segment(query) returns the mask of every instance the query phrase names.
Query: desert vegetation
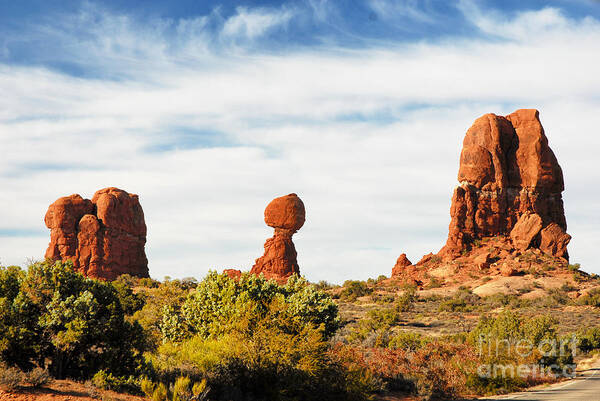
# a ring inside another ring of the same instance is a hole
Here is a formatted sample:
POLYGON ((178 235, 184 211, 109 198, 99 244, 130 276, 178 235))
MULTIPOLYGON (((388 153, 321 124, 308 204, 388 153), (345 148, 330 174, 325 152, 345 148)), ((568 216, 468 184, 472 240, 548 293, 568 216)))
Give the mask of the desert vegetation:
MULTIPOLYGON (((596 290, 574 300, 567 296, 571 288, 556 288, 547 299, 524 299, 518 294, 480 297, 464 286, 448 296, 419 294, 415 286, 396 284, 388 280, 348 281, 342 286, 312 284, 295 275, 284 285, 245 273, 238 280, 212 272, 199 282, 193 279, 155 281, 123 275, 113 282, 94 280, 75 272, 69 263, 41 261, 27 267, 0 267, 0 387, 11 390, 44 385, 54 379, 68 378, 84 382, 92 389, 105 389, 142 395, 153 400, 308 400, 364 400, 387 394, 411 395, 424 399, 439 399, 505 392, 557 379, 551 375, 508 376, 497 374, 482 375, 480 366, 542 364, 542 351, 535 350, 525 357, 506 351, 522 340, 556 342, 576 336, 578 356, 600 350, 600 333, 597 328, 577 329, 578 322, 567 323, 568 319, 588 319, 587 310, 598 310, 596 290), (562 313, 565 307, 579 308, 582 314, 562 313), (499 341, 502 348, 500 353, 488 351, 499 341)), ((555 373, 574 363, 571 352, 544 361, 555 373)))

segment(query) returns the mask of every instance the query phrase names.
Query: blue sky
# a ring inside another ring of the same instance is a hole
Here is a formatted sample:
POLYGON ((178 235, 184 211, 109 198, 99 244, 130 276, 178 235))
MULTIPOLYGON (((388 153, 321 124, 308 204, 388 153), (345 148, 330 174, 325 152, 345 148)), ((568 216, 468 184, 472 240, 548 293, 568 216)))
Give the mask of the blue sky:
POLYGON ((149 229, 147 250, 152 277, 200 277, 209 269, 250 268, 271 231, 262 221, 262 211, 271 198, 296 191, 307 206, 307 223, 295 237, 302 271, 310 280, 340 281, 389 274, 397 256, 405 251, 413 262, 442 246, 448 231, 450 195, 455 184, 462 136, 475 118, 487 112, 505 115, 519 108, 539 108, 546 133, 566 176, 565 201, 573 261, 600 274, 595 256, 600 237, 597 203, 600 174, 597 163, 600 92, 600 2, 589 0, 551 1, 428 1, 404 0, 259 2, 163 1, 13 1, 0 1, 0 146, 4 153, 0 165, 0 263, 22 265, 27 258, 42 258, 49 236, 42 219, 48 205, 60 196, 75 193, 90 198, 97 189, 113 185, 140 195, 149 229))

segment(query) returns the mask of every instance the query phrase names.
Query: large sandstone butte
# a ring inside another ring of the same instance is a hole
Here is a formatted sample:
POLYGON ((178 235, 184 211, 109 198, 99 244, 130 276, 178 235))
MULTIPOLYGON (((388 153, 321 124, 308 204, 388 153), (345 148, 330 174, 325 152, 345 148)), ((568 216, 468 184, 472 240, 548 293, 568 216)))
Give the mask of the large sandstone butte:
POLYGON ((266 241, 264 245, 265 252, 263 256, 257 259, 250 273, 258 275, 262 273, 266 279, 274 279, 280 282, 285 282, 292 274, 299 274, 299 267, 297 261, 297 253, 294 245, 292 239, 293 234, 302 227, 305 221, 305 210, 303 202, 296 194, 293 193, 288 195, 276 198, 268 204, 264 212, 264 219, 266 224, 274 228, 274 236, 266 241))
POLYGON ((85 199, 76 194, 60 198, 50 205, 45 216, 45 224, 51 231, 51 239, 45 257, 55 260, 71 260, 75 269, 89 277, 112 280, 125 273, 142 277, 148 277, 147 259, 145 254, 146 230, 143 211, 137 195, 131 194, 117 188, 111 187, 97 191, 91 200, 85 199))
POLYGON ((550 147, 539 119, 539 111, 532 109, 522 109, 504 117, 493 114, 487 114, 477 119, 464 138, 458 177, 459 185, 452 196, 451 220, 447 242, 440 252, 441 256, 456 257, 476 240, 486 237, 510 236, 515 249, 524 250, 530 247, 539 248, 552 256, 568 258, 566 247, 571 237, 566 232, 567 227, 561 194, 564 188, 562 171, 550 147))

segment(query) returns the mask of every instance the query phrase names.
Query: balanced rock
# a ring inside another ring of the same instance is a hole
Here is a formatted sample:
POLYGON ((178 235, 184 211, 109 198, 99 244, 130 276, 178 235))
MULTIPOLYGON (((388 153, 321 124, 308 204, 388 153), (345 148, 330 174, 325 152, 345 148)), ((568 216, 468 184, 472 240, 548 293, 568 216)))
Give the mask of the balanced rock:
MULTIPOLYGON (((451 208, 451 220, 447 242, 440 252, 442 256, 457 256, 475 241, 484 237, 509 236, 517 225, 514 238, 519 247, 526 247, 537 241, 538 218, 542 220, 540 229, 555 223, 564 233, 567 229, 562 198, 564 187, 562 171, 550 147, 539 119, 539 111, 532 109, 522 109, 504 117, 493 114, 487 114, 477 119, 464 138, 458 177, 459 185, 454 191, 451 208), (520 220, 524 214, 528 221, 520 220)), ((549 245, 545 248, 551 255, 568 257, 565 248, 564 253, 556 246, 549 245)))
POLYGON ((405 253, 404 253, 399 256, 395 265, 392 270, 392 277, 402 275, 400 274, 404 273, 407 267, 413 265, 407 257, 405 253))
POLYGON ((71 260, 75 269, 89 277, 108 280, 112 280, 125 273, 141 277, 148 277, 147 259, 145 254, 146 230, 143 211, 139 202, 138 196, 113 187, 97 191, 91 200, 84 199, 77 194, 61 198, 50 205, 45 216, 45 224, 51 231, 51 239, 45 257, 54 260, 71 260))
POLYGON ((274 236, 266 241, 264 245, 265 252, 263 256, 257 259, 250 272, 257 275, 263 274, 266 279, 274 279, 280 282, 285 282, 292 274, 299 274, 299 267, 297 261, 297 253, 294 245, 292 239, 293 234, 302 227, 305 221, 305 209, 302 200, 295 194, 291 194, 274 199, 269 204, 264 211, 264 217, 266 224, 274 228, 274 236))

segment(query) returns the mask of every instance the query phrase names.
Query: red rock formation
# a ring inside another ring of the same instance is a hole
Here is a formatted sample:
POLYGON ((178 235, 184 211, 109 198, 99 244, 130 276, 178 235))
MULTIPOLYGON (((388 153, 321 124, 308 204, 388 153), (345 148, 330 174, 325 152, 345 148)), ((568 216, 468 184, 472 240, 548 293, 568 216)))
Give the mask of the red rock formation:
POLYGON ((237 280, 241 278, 242 273, 240 270, 236 269, 224 269, 223 272, 225 275, 226 273, 228 277, 232 279, 237 280))
MULTIPOLYGON (((564 188, 562 171, 547 141, 537 110, 523 108, 505 117, 487 114, 477 119, 464 138, 458 177, 459 185, 452 196, 451 219, 447 243, 439 254, 443 256, 456 257, 476 239, 501 235, 509 235, 521 217, 528 213, 537 215, 541 220, 541 227, 546 227, 553 223, 565 232, 566 222, 561 194, 564 188)), ((547 250, 554 256, 568 257, 567 253, 548 245, 547 250)), ((518 240, 520 248, 529 239, 524 237, 518 240)), ((537 224, 532 220, 529 229, 535 231, 537 224)), ((529 243, 538 241, 531 237, 529 243)))
POLYGON ((76 195, 60 198, 49 207, 45 217, 46 226, 51 230, 51 240, 45 257, 55 260, 71 260, 75 269, 89 277, 112 280, 124 273, 142 277, 148 277, 147 261, 144 249, 146 238, 146 228, 143 212, 137 195, 131 194, 116 188, 106 188, 96 192, 91 201, 76 195))
POLYGON ((568 260, 567 246, 571 239, 571 236, 564 231, 557 223, 551 223, 542 230, 541 233, 540 249, 544 252, 559 257, 563 257, 568 260))
POLYGON ((266 224, 274 228, 274 236, 266 241, 264 245, 265 252, 263 256, 257 259, 250 272, 257 275, 263 274, 266 279, 274 279, 280 282, 284 282, 293 274, 299 274, 299 267, 297 261, 297 254, 292 240, 292 236, 296 231, 302 227, 305 221, 305 210, 304 205, 300 198, 295 194, 291 194, 275 199, 269 203, 264 212, 264 217, 266 224))
POLYGON ((399 256, 395 265, 392 270, 392 277, 401 275, 405 272, 407 267, 413 265, 407 257, 405 253, 404 253, 399 256))
POLYGON ((512 229, 510 235, 513 244, 516 249, 523 251, 529 248, 534 238, 538 235, 542 228, 542 220, 540 216, 534 213, 533 214, 526 212, 521 216, 512 229))

